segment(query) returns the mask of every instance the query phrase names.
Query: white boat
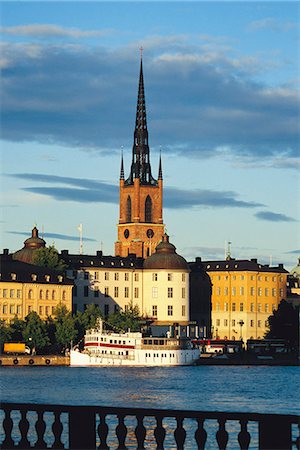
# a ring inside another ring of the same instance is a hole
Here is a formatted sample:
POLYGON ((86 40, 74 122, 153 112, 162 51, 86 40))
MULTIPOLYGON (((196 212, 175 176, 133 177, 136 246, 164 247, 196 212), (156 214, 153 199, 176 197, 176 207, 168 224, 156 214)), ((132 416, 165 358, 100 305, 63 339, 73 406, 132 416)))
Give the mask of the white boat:
POLYGON ((199 348, 194 347, 192 341, 186 337, 144 337, 142 333, 138 332, 133 332, 117 333, 104 330, 102 320, 99 320, 95 329, 87 330, 84 340, 84 349, 82 352, 75 348, 70 350, 70 366, 174 366, 193 365, 200 357, 200 353, 199 348))

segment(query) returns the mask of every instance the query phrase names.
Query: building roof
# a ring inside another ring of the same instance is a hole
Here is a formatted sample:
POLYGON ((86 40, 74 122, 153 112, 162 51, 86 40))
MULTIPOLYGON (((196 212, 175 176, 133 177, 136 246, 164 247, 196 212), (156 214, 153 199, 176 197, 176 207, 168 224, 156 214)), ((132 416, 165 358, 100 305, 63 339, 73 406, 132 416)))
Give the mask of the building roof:
POLYGON ((158 269, 181 270, 188 271, 190 270, 187 261, 181 256, 176 253, 176 247, 169 242, 169 236, 166 234, 164 234, 161 242, 157 245, 155 253, 148 257, 144 262, 144 269, 158 269))
POLYGON ((300 278, 300 258, 298 258, 298 263, 295 267, 291 269, 290 274, 294 276, 295 277, 300 278))
POLYGON ((33 255, 35 250, 45 247, 46 243, 44 239, 40 238, 38 235, 38 230, 35 226, 32 230, 32 234, 30 238, 26 239, 24 242, 24 247, 13 254, 13 259, 21 261, 28 263, 32 263, 33 259, 33 255))
POLYGON ((20 282, 24 283, 33 282, 41 284, 73 284, 73 281, 66 277, 65 273, 62 271, 57 271, 52 269, 34 265, 26 263, 22 261, 14 260, 13 255, 9 255, 7 251, 0 255, 0 281, 10 282, 20 282))
POLYGON ((86 268, 95 268, 124 269, 129 269, 133 270, 137 268, 142 268, 144 259, 139 257, 133 254, 127 257, 113 256, 104 256, 101 251, 97 251, 95 255, 91 255, 69 254, 68 250, 63 250, 60 255, 60 256, 66 263, 69 267, 77 270, 83 267, 86 268))
POLYGON ((189 262, 189 266, 192 268, 200 264, 201 263, 202 267, 208 272, 213 272, 218 271, 222 272, 227 271, 250 271, 274 273, 288 273, 288 271, 284 269, 283 264, 279 264, 278 266, 271 266, 258 263, 257 259, 244 260, 240 260, 232 258, 224 260, 212 261, 202 261, 201 258, 196 258, 195 262, 189 262))

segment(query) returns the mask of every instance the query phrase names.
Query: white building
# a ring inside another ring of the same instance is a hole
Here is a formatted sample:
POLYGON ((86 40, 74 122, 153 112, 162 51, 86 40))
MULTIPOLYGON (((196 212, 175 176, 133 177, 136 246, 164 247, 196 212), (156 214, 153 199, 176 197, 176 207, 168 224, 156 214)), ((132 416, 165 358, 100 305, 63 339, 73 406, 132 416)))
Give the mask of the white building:
POLYGON ((156 248, 156 252, 145 260, 132 255, 127 257, 113 256, 103 256, 102 252, 97 252, 96 256, 86 255, 70 255, 67 251, 63 251, 61 256, 69 266, 68 276, 74 278, 73 301, 73 311, 84 311, 87 305, 92 304, 98 305, 106 317, 120 309, 125 310, 130 304, 137 305, 142 316, 153 319, 156 325, 167 325, 175 323, 186 325, 190 321, 189 304, 189 267, 185 259, 176 253, 175 246, 170 243, 168 236, 164 234, 161 242, 156 248))

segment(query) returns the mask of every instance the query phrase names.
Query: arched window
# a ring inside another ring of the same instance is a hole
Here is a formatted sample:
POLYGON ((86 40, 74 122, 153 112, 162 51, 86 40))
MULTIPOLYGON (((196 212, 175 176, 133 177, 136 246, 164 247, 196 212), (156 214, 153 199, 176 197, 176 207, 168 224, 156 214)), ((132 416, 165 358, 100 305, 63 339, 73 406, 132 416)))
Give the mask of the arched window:
POLYGON ((66 291, 62 291, 62 300, 66 300, 66 291))
POLYGON ((127 223, 132 221, 132 211, 131 202, 131 198, 132 197, 128 196, 126 206, 126 221, 127 223))
POLYGON ((46 290, 46 299, 49 299, 49 290, 46 290))
POLYGON ((145 222, 149 223, 152 222, 152 201, 149 195, 148 195, 145 202, 145 222))
POLYGON ((43 299, 43 292, 44 291, 40 290, 39 295, 39 299, 43 299))
POLYGON ((28 298, 31 299, 33 298, 33 291, 30 289, 28 293, 28 298))
POLYGON ((55 300, 56 298, 56 294, 54 289, 52 292, 52 300, 55 300))

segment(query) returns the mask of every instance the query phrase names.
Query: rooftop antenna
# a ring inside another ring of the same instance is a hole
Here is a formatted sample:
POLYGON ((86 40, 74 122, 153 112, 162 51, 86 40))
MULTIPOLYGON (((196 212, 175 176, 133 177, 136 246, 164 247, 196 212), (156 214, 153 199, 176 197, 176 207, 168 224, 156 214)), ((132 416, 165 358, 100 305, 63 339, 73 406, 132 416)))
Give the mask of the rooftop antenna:
POLYGON ((84 254, 83 253, 83 227, 81 223, 78 227, 80 238, 80 255, 84 254))
POLYGON ((226 260, 230 260, 231 258, 231 246, 232 242, 230 241, 228 241, 227 251, 226 260))
POLYGON ((269 265, 272 266, 273 264, 273 257, 274 256, 270 255, 270 260, 269 265))

